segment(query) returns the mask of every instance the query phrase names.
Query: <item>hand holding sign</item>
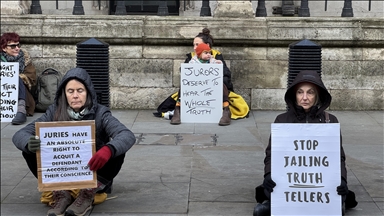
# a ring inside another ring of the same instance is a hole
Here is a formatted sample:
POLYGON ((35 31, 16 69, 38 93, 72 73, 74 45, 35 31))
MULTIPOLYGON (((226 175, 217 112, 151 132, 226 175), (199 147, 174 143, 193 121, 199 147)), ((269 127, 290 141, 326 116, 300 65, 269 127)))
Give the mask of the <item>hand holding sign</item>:
POLYGON ((264 177, 263 186, 269 193, 273 192, 273 189, 276 185, 276 183, 272 180, 271 175, 270 173, 268 174, 264 177))
POLYGON ((40 140, 38 136, 31 136, 28 143, 28 150, 31 152, 35 153, 36 151, 40 149, 41 140, 40 140))
POLYGON ((96 152, 96 153, 90 160, 88 164, 88 165, 90 168, 90 170, 95 171, 103 167, 111 157, 112 153, 109 147, 107 146, 103 146, 100 150, 96 152))
POLYGON ((347 195, 349 191, 348 188, 347 183, 344 179, 343 177, 341 180, 341 182, 340 186, 337 187, 338 196, 339 195, 347 195))

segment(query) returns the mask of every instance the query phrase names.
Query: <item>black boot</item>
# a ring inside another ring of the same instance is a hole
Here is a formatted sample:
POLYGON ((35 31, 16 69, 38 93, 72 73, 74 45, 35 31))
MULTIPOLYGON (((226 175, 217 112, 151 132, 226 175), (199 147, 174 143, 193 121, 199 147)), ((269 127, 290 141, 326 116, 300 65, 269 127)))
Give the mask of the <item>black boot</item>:
POLYGON ((17 112, 16 116, 13 119, 11 123, 14 125, 20 125, 26 122, 27 119, 26 114, 25 114, 21 112, 17 112))
POLYGON ((174 112, 173 116, 171 120, 170 124, 175 125, 181 124, 180 113, 180 106, 176 106, 174 112))
POLYGON ((253 214, 253 216, 270 216, 271 212, 270 211, 270 202, 269 200, 265 200, 263 203, 259 203, 255 206, 253 214))

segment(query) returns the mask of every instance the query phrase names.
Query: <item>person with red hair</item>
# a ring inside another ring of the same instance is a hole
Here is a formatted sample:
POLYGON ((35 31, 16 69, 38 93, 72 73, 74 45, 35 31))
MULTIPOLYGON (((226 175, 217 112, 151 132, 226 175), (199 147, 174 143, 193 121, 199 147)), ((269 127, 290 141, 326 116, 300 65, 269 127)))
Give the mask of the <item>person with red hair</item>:
POLYGON ((16 33, 13 32, 9 33, 4 33, 1 37, 1 46, 2 50, 1 55, 1 62, 19 62, 19 80, 18 99, 18 103, 17 112, 15 117, 12 121, 12 124, 16 125, 20 125, 26 122, 27 119, 26 116, 31 116, 34 114, 35 106, 35 102, 34 98, 32 94, 36 87, 36 70, 33 64, 32 65, 32 60, 29 54, 26 50, 21 48, 20 41, 20 36, 16 33))

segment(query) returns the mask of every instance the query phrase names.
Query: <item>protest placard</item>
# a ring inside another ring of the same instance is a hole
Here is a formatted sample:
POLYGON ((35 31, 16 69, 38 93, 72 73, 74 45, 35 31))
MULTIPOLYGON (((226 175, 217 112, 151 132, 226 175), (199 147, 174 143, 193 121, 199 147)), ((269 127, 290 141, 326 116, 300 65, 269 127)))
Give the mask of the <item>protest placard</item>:
POLYGON ((223 64, 189 64, 183 63, 181 66, 181 85, 180 92, 181 104, 180 108, 181 122, 186 123, 218 123, 222 115, 223 101, 223 64))
POLYGON ((97 176, 95 171, 91 171, 87 165, 90 159, 95 152, 95 123, 92 119, 88 121, 72 121, 50 122, 36 122, 36 135, 40 137, 41 142, 40 151, 37 151, 38 179, 38 191, 63 190, 89 188, 93 188, 97 187, 97 176))
POLYGON ((1 122, 11 122, 14 117, 16 116, 18 103, 19 77, 19 62, 1 62, 1 100, 1 122))
POLYGON ((272 178, 275 182, 276 186, 271 194, 271 215, 311 215, 341 215, 341 196, 337 194, 336 188, 340 185, 341 178, 340 161, 340 124, 271 124, 271 168, 272 178))

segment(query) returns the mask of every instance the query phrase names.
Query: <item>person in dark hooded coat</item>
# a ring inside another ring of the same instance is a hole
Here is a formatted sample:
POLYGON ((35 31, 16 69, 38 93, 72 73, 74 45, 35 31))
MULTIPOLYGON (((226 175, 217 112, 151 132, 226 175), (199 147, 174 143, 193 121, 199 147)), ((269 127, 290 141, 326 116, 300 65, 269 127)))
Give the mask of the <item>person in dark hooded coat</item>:
POLYGON ((120 170, 124 161, 126 152, 133 146, 136 141, 134 134, 124 125, 112 115, 111 111, 105 106, 98 103, 96 94, 91 79, 86 70, 79 68, 75 68, 68 71, 64 76, 58 87, 55 98, 55 102, 51 105, 41 117, 30 123, 15 133, 12 139, 15 145, 22 153, 31 172, 38 178, 37 167, 36 151, 40 149, 40 139, 35 136, 35 122, 70 121, 95 120, 96 153, 92 157, 88 163, 90 170, 97 171, 98 188, 81 189, 77 198, 74 202, 69 191, 65 190, 57 191, 53 191, 54 204, 48 212, 48 216, 63 215, 83 215, 91 208, 96 192, 107 190, 113 180, 120 170))
MULTIPOLYGON (((330 106, 332 98, 330 94, 327 90, 320 77, 316 71, 301 71, 294 80, 287 90, 285 96, 285 101, 288 106, 288 111, 277 116, 274 123, 338 123, 338 119, 334 115, 324 112, 330 106)), ((265 151, 266 155, 264 161, 264 180, 262 185, 256 188, 256 198, 259 203, 255 207, 253 215, 258 216, 270 215, 270 194, 273 190, 276 184, 271 177, 271 136, 269 139, 269 143, 265 151)), ((336 189, 337 193, 342 196, 343 204, 346 199, 349 192, 354 193, 348 190, 347 183, 347 172, 345 164, 345 154, 340 139, 340 154, 341 184, 336 189)), ((354 207, 358 204, 354 199, 354 195, 353 193, 352 203, 348 207, 354 207)))

